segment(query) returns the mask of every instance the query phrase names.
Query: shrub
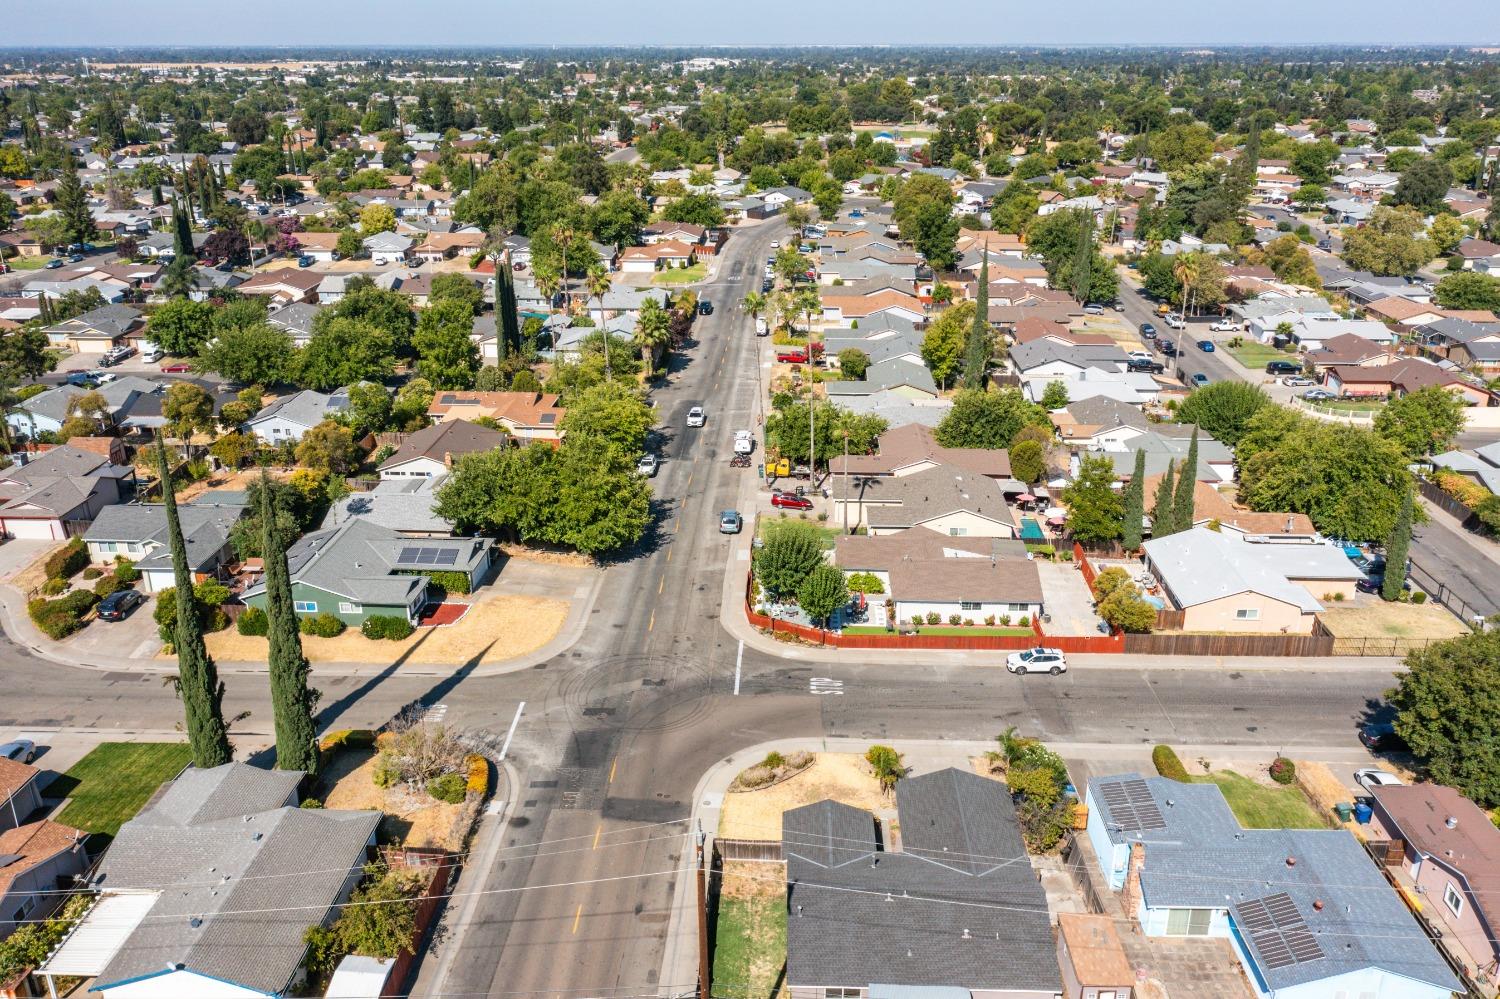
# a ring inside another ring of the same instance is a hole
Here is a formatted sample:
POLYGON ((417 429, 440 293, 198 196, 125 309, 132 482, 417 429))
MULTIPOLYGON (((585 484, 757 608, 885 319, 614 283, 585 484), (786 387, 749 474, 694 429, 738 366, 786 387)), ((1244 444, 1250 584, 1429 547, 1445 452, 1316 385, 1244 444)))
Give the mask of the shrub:
POLYGON ((84 569, 82 573, 82 578, 86 580, 94 580, 100 578, 103 574, 103 570, 96 567, 91 566, 84 569))
POLYGON ((323 612, 314 616, 304 617, 299 620, 299 631, 303 634, 316 637, 331 638, 336 637, 344 631, 346 626, 342 620, 328 612, 323 612))
POLYGON ((1284 785, 1292 783, 1295 778, 1296 770, 1294 762, 1287 758, 1278 756, 1270 766, 1269 773, 1272 779, 1278 783, 1284 785))
POLYGON ((996 623, 996 619, 995 615, 989 615, 984 618, 984 624, 988 627, 993 627, 996 623))
POLYGON ((249 607, 236 619, 236 630, 240 635, 249 636, 266 636, 268 632, 268 617, 264 611, 257 607, 249 607))
POLYGON ((962 617, 958 614, 950 614, 948 617, 948 622, 950 626, 959 626, 962 622, 962 617))
POLYGON ((125 584, 121 583, 115 575, 107 574, 100 577, 96 582, 92 591, 101 599, 121 590, 128 588, 125 584))
POLYGON ((467 788, 467 778, 465 774, 455 772, 446 774, 428 781, 426 785, 426 790, 429 795, 441 801, 451 804, 457 804, 462 803, 465 797, 467 788))
POLYGON ((389 752, 382 752, 377 758, 372 773, 372 781, 378 788, 387 789, 394 786, 401 778, 401 769, 389 752))
POLYGON ((974 620, 966 617, 963 621, 964 627, 970 627, 974 626, 974 620))
POLYGON ((69 587, 67 580, 58 577, 54 577, 46 580, 42 585, 40 589, 43 594, 49 596, 56 596, 66 591, 69 587))
POLYGON ((308 798, 301 802, 300 807, 304 809, 314 810, 324 808, 323 802, 315 798, 308 798))
POLYGON ((774 771, 762 765, 756 765, 745 770, 738 776, 736 783, 740 786, 746 788, 758 788, 768 785, 774 778, 774 771))
POLYGON ((873 572, 857 572, 849 575, 847 582, 848 589, 852 592, 857 592, 867 594, 881 594, 885 592, 882 582, 873 572))
POLYGON ((489 792, 489 761, 481 754, 471 754, 465 759, 467 774, 466 791, 482 796, 489 792))
POLYGON ((1021 627, 1031 627, 1031 621, 1029 615, 1023 615, 1019 618, 1018 625, 1021 627))
POLYGON ((938 612, 929 612, 926 616, 926 623, 929 625, 936 625, 940 624, 942 619, 941 616, 938 612))
POLYGON ((72 634, 83 627, 82 617, 98 602, 98 597, 89 590, 76 590, 56 600, 37 599, 28 603, 28 614, 42 632, 54 640, 59 640, 72 634))
POLYGON ((406 618, 391 615, 374 615, 365 619, 361 626, 361 632, 368 640, 402 640, 412 634, 414 627, 406 618))
POLYGON ((1012 622, 1011 614, 1006 614, 1000 615, 999 620, 1000 626, 1005 627, 1009 627, 1012 622))
POLYGON ((1052 773, 1046 769, 1012 767, 1007 772, 1006 781, 1013 794, 1021 795, 1043 807, 1049 807, 1061 797, 1061 789, 1055 781, 1052 773))
MULTIPOLYGON (((1418 590, 1413 592, 1411 596, 1411 602, 1414 604, 1422 604, 1426 602, 1428 595, 1425 591, 1418 590)), ((1342 594, 1337 598, 1342 599, 1342 594)))
POLYGON ((770 751, 766 756, 760 765, 774 770, 783 767, 786 763, 786 759, 780 752, 774 751, 770 751))
POLYGON ((345 729, 331 732, 325 735, 320 741, 319 746, 320 750, 327 752, 336 750, 347 746, 352 748, 372 746, 375 741, 375 735, 373 731, 366 729, 345 729))
POLYGON ((85 543, 82 538, 74 538, 48 558, 44 565, 45 575, 50 578, 68 579, 88 566, 89 557, 85 543))
POLYGON ((470 592, 470 579, 466 573, 457 571, 436 571, 419 573, 428 577, 430 584, 446 593, 466 594, 470 592))
POLYGON ((1187 783, 1189 779, 1186 769, 1175 752, 1169 745, 1159 744, 1152 750, 1152 761, 1159 775, 1178 782, 1187 783))
POLYGON ((133 584, 141 578, 141 574, 135 563, 120 556, 116 556, 114 574, 122 583, 133 584))

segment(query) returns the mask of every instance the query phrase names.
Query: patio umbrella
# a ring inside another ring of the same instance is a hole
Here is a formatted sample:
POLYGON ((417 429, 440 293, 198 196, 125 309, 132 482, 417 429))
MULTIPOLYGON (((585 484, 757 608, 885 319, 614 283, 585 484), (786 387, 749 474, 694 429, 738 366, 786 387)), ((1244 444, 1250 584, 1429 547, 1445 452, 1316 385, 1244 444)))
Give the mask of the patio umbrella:
POLYGON ((1065 525, 1066 521, 1065 517, 1050 517, 1047 521, 1048 524, 1054 526, 1061 527, 1065 525))
POLYGON ((1030 502, 1035 501, 1037 497, 1030 493, 1021 493, 1016 498, 1017 501, 1022 502, 1030 502))
POLYGON ((1066 517, 1067 513, 1066 508, 1055 506, 1051 506, 1046 509, 1045 514, 1050 519, 1061 519, 1066 517))

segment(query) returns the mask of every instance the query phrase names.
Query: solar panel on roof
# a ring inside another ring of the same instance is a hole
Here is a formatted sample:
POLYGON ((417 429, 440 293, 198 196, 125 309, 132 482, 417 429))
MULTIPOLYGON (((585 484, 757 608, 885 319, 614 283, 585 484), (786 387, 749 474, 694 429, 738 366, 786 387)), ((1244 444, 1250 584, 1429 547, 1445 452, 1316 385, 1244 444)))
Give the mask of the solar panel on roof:
POLYGON ((458 554, 456 550, 439 550, 434 564, 443 565, 455 565, 458 554))
POLYGON ((1325 956, 1320 945, 1306 924, 1295 903, 1288 893, 1282 892, 1260 899, 1251 899, 1235 905, 1236 920, 1249 937, 1265 966, 1273 970, 1319 959, 1325 956))
POLYGON ((415 562, 420 549, 411 547, 401 549, 398 558, 398 562, 415 562))
POLYGON ((1166 824, 1144 780, 1137 778, 1101 785, 1101 792, 1110 815, 1121 828, 1136 830, 1159 829, 1166 828, 1166 824))

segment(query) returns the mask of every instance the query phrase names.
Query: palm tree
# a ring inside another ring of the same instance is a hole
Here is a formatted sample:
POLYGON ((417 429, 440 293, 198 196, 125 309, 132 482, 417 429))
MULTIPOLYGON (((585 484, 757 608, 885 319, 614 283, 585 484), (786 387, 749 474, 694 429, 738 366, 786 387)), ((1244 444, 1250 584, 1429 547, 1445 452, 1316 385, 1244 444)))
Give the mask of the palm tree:
POLYGON ((642 359, 648 374, 654 369, 654 361, 657 348, 668 341, 670 335, 668 314, 655 299, 651 298, 646 300, 639 312, 635 332, 636 339, 640 349, 642 359))
POLYGON ((818 292, 811 289, 805 289, 796 293, 794 300, 795 312, 807 316, 807 323, 806 332, 811 337, 811 327, 814 317, 821 314, 822 310, 821 298, 818 292))
POLYGON ((767 296, 760 292, 752 292, 747 294, 743 301, 743 306, 751 315, 753 320, 758 319, 760 312, 767 308, 768 301, 767 296))
POLYGON ((1199 260, 1196 254, 1180 254, 1173 268, 1174 277, 1181 283, 1182 289, 1181 304, 1182 315, 1185 321, 1189 312, 1189 302, 1190 286, 1199 276, 1201 269, 1199 260))
POLYGON ((562 288, 565 297, 564 304, 564 311, 571 314, 571 296, 568 283, 568 276, 567 255, 569 249, 578 236, 572 226, 565 224, 559 224, 553 228, 553 237, 562 252, 562 270, 561 274, 562 288))
POLYGON ((596 266, 587 273, 586 286, 589 297, 596 299, 600 307, 600 325, 603 330, 605 373, 606 382, 611 380, 611 370, 609 348, 610 335, 604 323, 604 314, 603 299, 611 290, 612 282, 609 272, 601 266, 596 266))
POLYGON ((549 267, 543 266, 534 266, 534 280, 537 287, 547 300, 549 316, 555 312, 555 300, 560 288, 560 282, 559 275, 549 267))

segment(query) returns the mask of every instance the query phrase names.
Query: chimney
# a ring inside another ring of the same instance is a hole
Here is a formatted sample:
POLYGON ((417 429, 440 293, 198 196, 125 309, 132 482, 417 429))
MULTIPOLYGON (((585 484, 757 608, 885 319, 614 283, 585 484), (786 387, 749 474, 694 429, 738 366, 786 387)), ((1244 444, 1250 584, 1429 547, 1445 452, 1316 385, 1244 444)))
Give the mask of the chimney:
POLYGON ((1144 843, 1132 842, 1130 846, 1130 853, 1125 883, 1121 903, 1125 913, 1134 920, 1141 899, 1140 874, 1144 864, 1144 843))

